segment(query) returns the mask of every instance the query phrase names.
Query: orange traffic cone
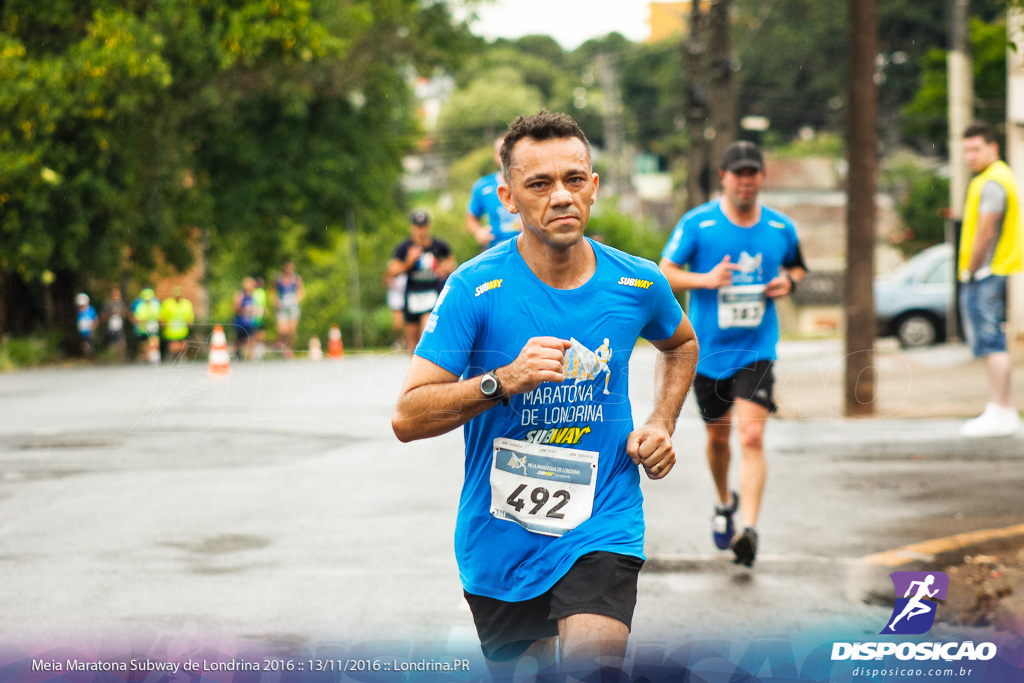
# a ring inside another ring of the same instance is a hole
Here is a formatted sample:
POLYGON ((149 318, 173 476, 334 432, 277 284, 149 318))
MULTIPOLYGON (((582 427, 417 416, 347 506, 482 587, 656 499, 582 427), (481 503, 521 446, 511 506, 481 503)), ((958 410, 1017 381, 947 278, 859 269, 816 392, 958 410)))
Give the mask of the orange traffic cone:
POLYGON ((336 325, 330 328, 329 336, 328 357, 332 359, 339 359, 343 357, 344 353, 340 327, 336 325))
POLYGON ((319 338, 314 336, 310 338, 309 345, 309 360, 318 361, 323 358, 323 352, 319 338))
POLYGON ((216 325, 211 336, 208 366, 208 374, 220 376, 230 374, 230 356, 227 347, 225 334, 221 325, 216 325))

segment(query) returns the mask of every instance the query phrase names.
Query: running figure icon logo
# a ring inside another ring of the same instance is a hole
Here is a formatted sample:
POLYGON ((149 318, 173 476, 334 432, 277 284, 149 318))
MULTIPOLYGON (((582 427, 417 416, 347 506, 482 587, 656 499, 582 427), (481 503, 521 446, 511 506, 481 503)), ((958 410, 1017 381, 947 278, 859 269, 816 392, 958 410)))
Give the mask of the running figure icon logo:
POLYGON ((525 475, 528 471, 526 455, 518 456, 513 453, 508 462, 508 466, 513 470, 522 468, 525 475))
POLYGON ((917 635, 926 633, 934 623, 938 603, 945 600, 949 585, 949 578, 944 572, 926 572, 899 571, 889 574, 894 585, 896 598, 894 607, 887 624, 879 634, 892 634, 917 635))
POLYGON ((566 379, 575 379, 574 385, 585 381, 594 380, 605 372, 604 394, 609 395, 608 385, 611 375, 611 370, 609 364, 612 354, 608 337, 603 339, 603 343, 596 351, 592 351, 574 338, 570 338, 571 346, 565 353, 563 363, 563 372, 566 379))
POLYGON ((759 276, 763 274, 762 265, 763 256, 760 252, 755 256, 750 255, 745 251, 741 252, 737 265, 739 272, 746 274, 751 274, 756 270, 759 276))

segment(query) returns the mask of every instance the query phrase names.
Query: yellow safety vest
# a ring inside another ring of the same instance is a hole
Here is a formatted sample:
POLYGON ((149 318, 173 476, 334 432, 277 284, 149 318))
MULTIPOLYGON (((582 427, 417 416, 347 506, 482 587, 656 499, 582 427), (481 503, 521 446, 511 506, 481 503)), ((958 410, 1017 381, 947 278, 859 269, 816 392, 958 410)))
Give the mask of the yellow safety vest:
POLYGON ((189 300, 183 298, 180 302, 173 298, 163 300, 160 316, 161 320, 164 324, 163 335, 165 339, 176 341, 186 338, 188 334, 188 325, 194 322, 193 306, 189 300))
POLYGON ((159 326, 159 321, 161 309, 160 302, 154 298, 149 300, 139 300, 133 308, 133 313, 136 321, 135 326, 135 330, 138 335, 157 334, 159 326))
POLYGON ((978 220, 982 189, 986 182, 993 181, 998 182, 1006 192, 1007 200, 1006 210, 1003 219, 1002 233, 996 246, 991 266, 992 274, 1005 276, 1018 272, 1024 271, 1024 227, 1021 220, 1020 200, 1017 181, 1010 167, 1001 160, 996 160, 972 180, 967 191, 960 245, 958 268, 961 277, 965 276, 969 266, 978 220))

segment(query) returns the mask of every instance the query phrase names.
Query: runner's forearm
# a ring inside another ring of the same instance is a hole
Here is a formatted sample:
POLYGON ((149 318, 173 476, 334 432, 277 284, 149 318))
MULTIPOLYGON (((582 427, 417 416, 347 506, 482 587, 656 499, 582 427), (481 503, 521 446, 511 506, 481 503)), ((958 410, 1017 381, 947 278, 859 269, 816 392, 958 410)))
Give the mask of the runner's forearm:
POLYGON ((414 267, 415 263, 411 266, 404 262, 396 259, 393 259, 388 262, 386 272, 389 277, 394 277, 403 273, 406 273, 414 267))
POLYGON ((660 269, 668 281, 670 286, 674 292, 697 289, 708 289, 708 273, 696 273, 689 271, 683 269, 666 258, 661 260, 660 269))
POLYGON ((670 435, 674 433, 678 417, 694 376, 699 353, 699 348, 696 338, 691 338, 675 348, 661 352, 658 357, 655 369, 655 390, 654 409, 647 421, 648 425, 659 424, 663 425, 670 435))
POLYGON ((466 219, 466 227, 468 232, 479 242, 485 240, 489 241, 490 237, 490 228, 484 226, 482 222, 477 217, 470 213, 468 213, 466 219))
POLYGON ((480 376, 455 382, 424 385, 405 390, 400 397, 392 421, 392 426, 400 441, 407 442, 442 435, 460 426, 501 402, 483 397, 480 387, 480 376))

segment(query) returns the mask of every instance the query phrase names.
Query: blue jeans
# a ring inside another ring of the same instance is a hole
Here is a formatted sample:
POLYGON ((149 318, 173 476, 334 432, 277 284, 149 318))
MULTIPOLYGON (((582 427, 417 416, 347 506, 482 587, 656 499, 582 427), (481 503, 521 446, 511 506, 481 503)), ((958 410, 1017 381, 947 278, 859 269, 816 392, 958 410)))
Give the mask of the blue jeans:
POLYGON ((960 310, 968 342, 976 358, 1007 350, 1005 334, 1002 325, 1005 318, 1005 307, 1007 280, 1006 276, 992 275, 975 282, 962 283, 960 294, 960 310))

